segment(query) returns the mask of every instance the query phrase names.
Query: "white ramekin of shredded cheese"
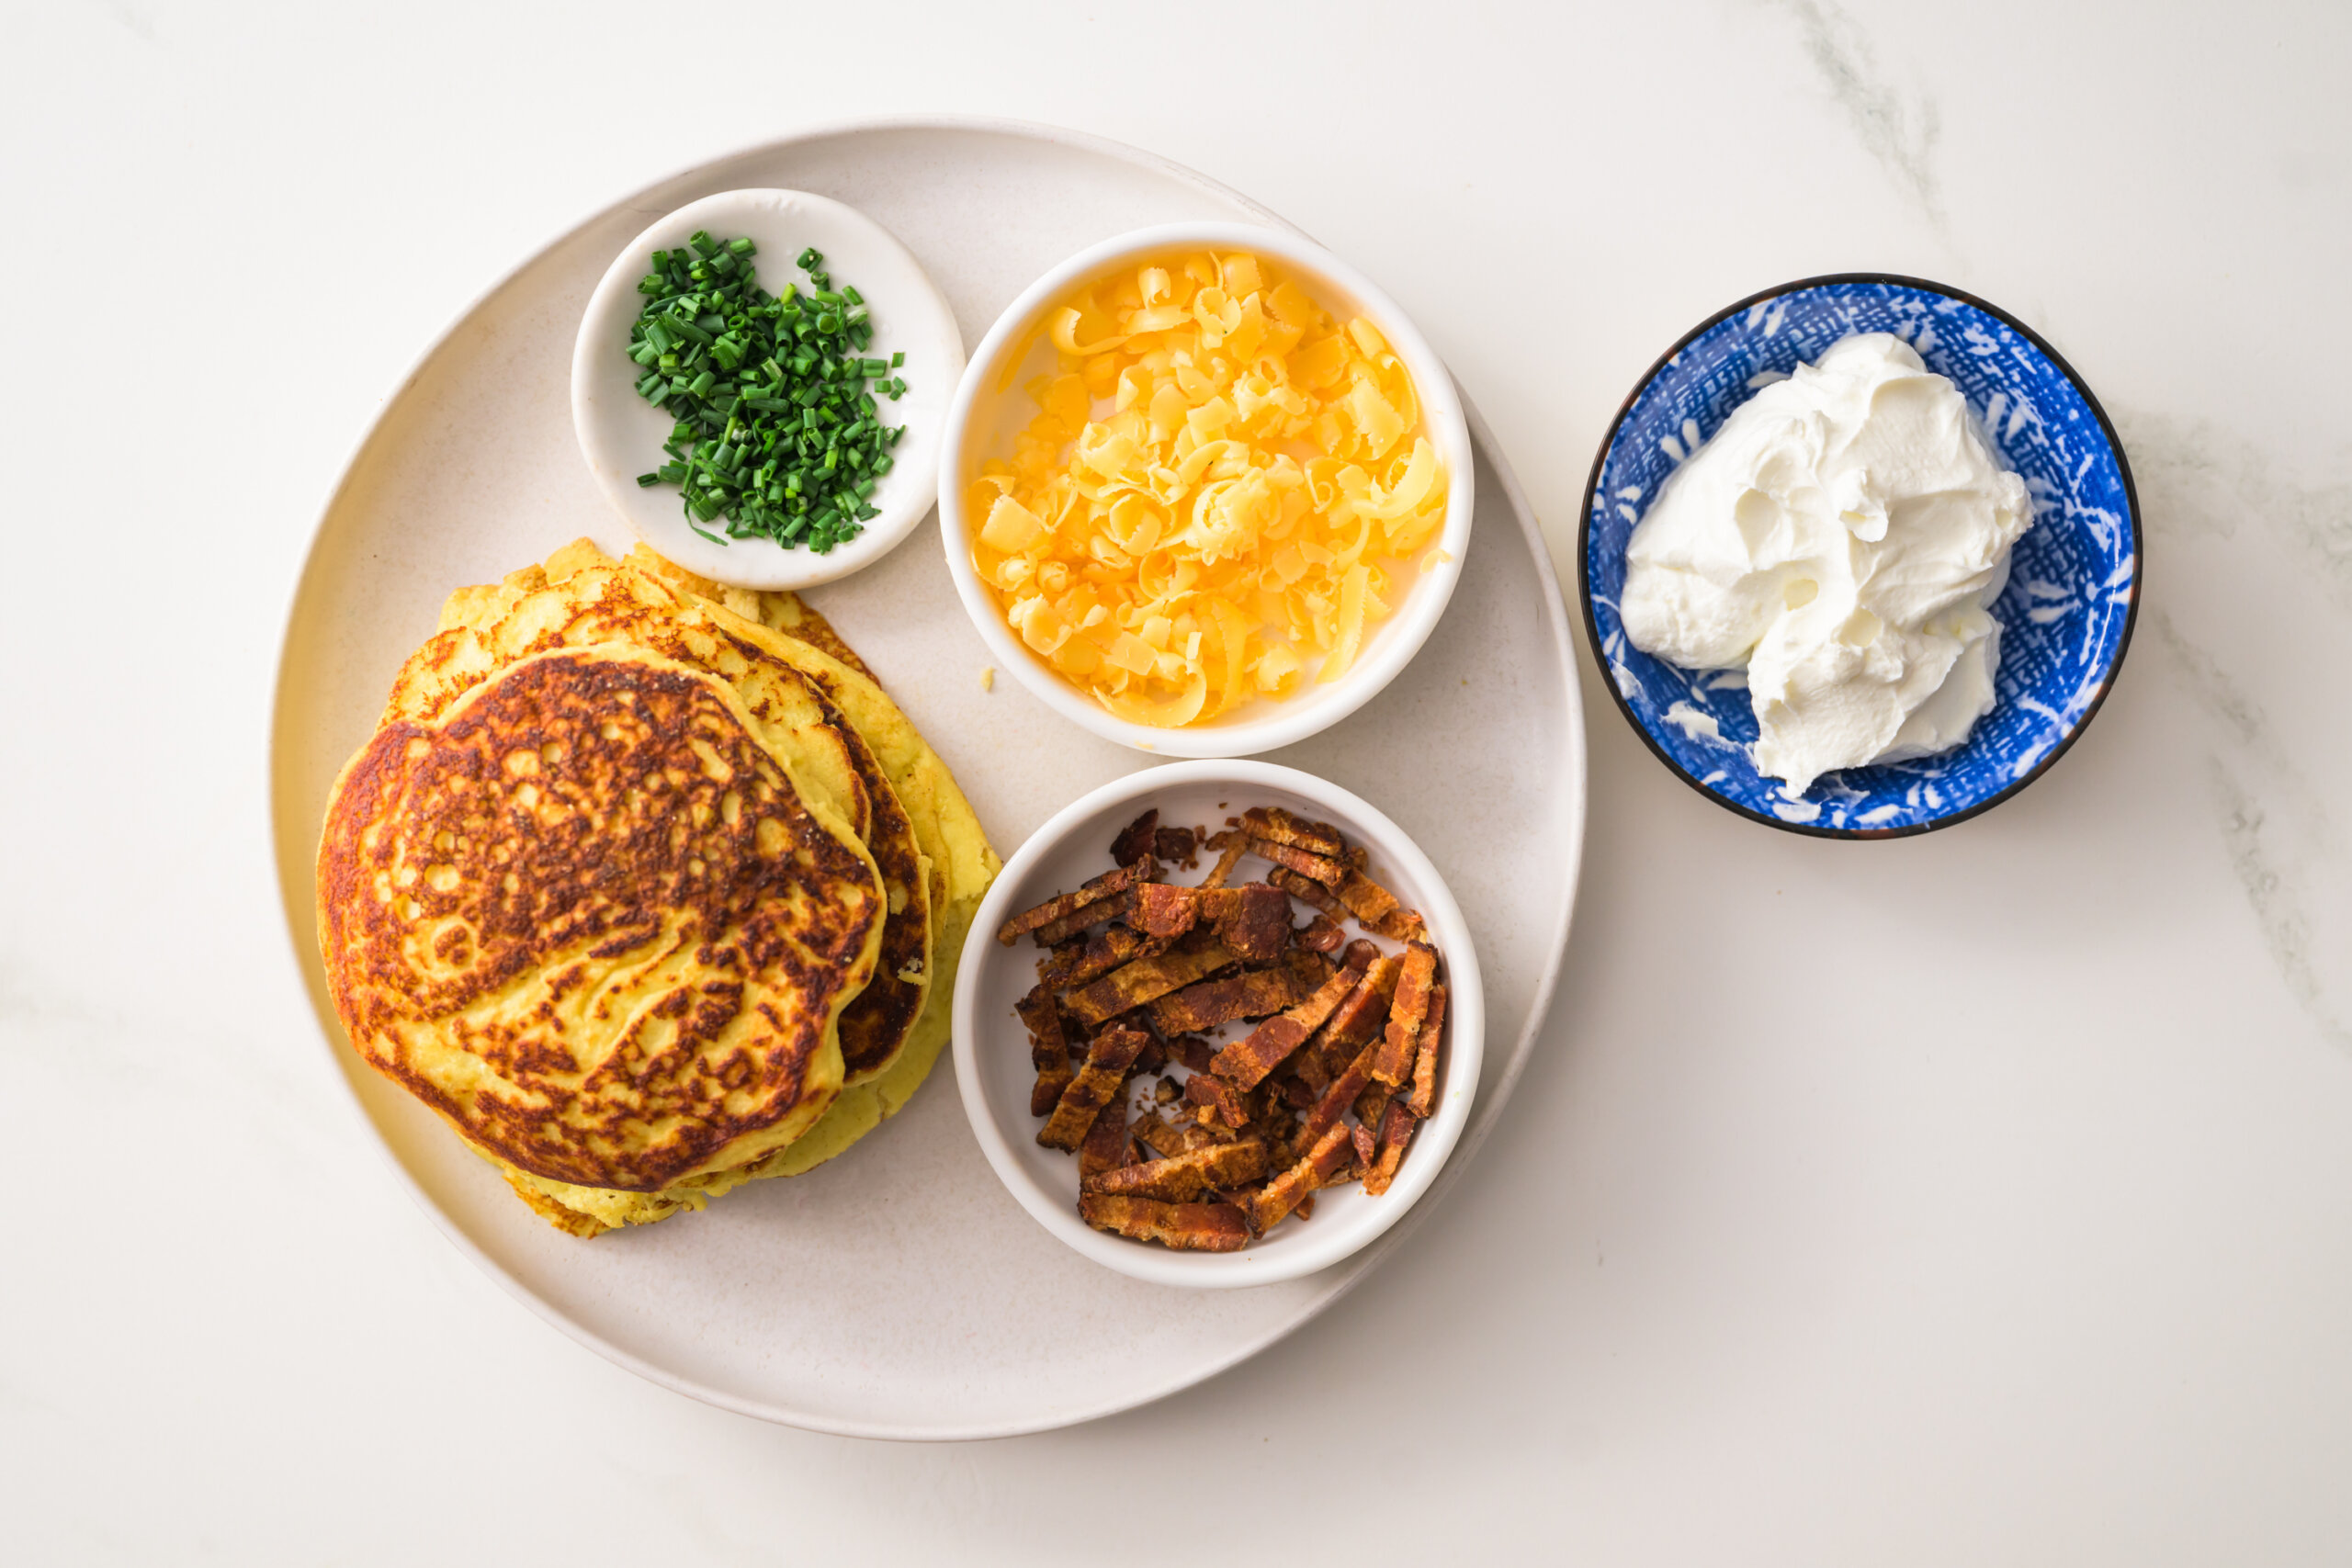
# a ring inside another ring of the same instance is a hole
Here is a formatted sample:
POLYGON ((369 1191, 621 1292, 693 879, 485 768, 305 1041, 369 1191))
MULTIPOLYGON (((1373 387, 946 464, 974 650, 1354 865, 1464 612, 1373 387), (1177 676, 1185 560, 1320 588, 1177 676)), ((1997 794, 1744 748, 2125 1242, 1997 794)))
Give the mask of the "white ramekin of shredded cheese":
POLYGON ((1474 452, 1450 373, 1386 295, 1333 254, 1285 231, 1232 224, 1182 224, 1134 231, 1086 249, 1041 277, 1005 310, 975 353, 945 419, 938 498, 946 560, 967 610, 997 660, 1049 706, 1102 737, 1165 757, 1238 757, 1294 743, 1337 723, 1383 689, 1422 646, 1446 606, 1465 558, 1474 505, 1474 452))

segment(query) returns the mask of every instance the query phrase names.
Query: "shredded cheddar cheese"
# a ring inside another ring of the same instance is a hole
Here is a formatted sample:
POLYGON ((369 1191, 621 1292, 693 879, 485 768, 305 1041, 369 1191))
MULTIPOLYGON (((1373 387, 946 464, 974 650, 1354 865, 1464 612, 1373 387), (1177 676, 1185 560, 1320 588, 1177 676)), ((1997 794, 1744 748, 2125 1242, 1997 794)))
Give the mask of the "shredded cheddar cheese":
POLYGON ((1202 253, 1141 265, 1085 288, 1048 315, 1043 331, 1057 354, 1058 370, 1028 384, 1038 412, 1006 458, 988 460, 968 496, 974 566, 1024 644, 1118 717, 1170 728, 1210 719, 1260 694, 1279 699, 1344 674, 1408 581, 1401 570, 1441 534, 1445 517, 1447 475, 1419 425, 1419 400, 1408 371, 1370 321, 1338 321, 1261 257, 1202 253))

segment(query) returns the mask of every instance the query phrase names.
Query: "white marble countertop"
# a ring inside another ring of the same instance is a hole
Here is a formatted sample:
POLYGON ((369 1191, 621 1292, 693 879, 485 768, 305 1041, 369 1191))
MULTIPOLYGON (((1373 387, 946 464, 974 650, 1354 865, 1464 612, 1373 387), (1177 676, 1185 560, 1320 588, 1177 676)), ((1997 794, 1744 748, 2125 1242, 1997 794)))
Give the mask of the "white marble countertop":
POLYGON ((2352 656, 2352 482, 2340 290, 2352 261, 2352 13, 2328 6, 1559 5, 736 8, 694 27, 641 6, 290 8, 120 1, 9 12, 0 260, 24 353, 1 382, 13 529, 0 622, 0 1077, 10 1217, 0 1281, 0 1553, 17 1562, 560 1561, 1159 1562, 1243 1520, 1227 1559, 1800 1563, 2323 1562, 2352 1552, 2352 732, 2334 662, 2352 656), (653 1388, 567 1340, 478 1274, 400 1191, 347 1107, 297 982, 274 900, 263 755, 277 633, 313 517, 342 461, 412 357, 473 294, 579 215, 680 164, 834 117, 946 111, 1052 119, 1165 152, 1271 204, 1381 279, 1452 359, 1565 552, 1596 441, 1641 369, 1687 326, 1752 289, 1824 270, 1896 269, 1961 285, 2024 316, 2089 378, 2126 437, 2150 534, 2141 633, 2110 703, 2052 774, 1987 818, 1923 840, 1853 847, 1775 834, 1707 806, 1645 752, 1588 671, 1592 826, 1577 924, 1547 1039, 1504 1122, 1446 1205, 1367 1287, 1269 1354, 1167 1403, 1069 1432, 974 1446, 887 1446, 769 1427, 653 1388), (679 85, 741 65, 717 103, 679 85), (827 77, 790 61, 879 59, 827 77))

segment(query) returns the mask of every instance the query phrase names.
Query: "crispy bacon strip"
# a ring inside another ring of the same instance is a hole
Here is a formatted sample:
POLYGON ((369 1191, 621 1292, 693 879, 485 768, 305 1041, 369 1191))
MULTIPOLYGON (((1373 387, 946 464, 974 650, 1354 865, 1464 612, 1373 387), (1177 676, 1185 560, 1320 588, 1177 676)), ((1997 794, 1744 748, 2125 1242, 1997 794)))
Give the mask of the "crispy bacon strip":
POLYGON ((1379 1082, 1375 1077, 1358 1096, 1352 1107, 1360 1127, 1378 1130, 1389 1103, 1398 1091, 1379 1082))
POLYGON ((1294 931, 1293 940, 1299 947, 1327 954, 1339 952, 1346 942, 1344 932, 1329 917, 1317 911, 1307 926, 1294 931))
POLYGON ((1335 920, 1346 918, 1346 910, 1329 888, 1296 872, 1277 865, 1268 873, 1267 883, 1310 905, 1322 914, 1335 920))
POLYGON ((1279 867, 1293 871, 1333 889, 1339 888, 1350 869, 1342 863, 1292 845, 1253 837, 1249 842, 1249 850, 1279 867))
POLYGON ((1170 1055, 1192 1072, 1204 1072, 1210 1070, 1215 1055, 1208 1042, 1194 1034, 1179 1034, 1169 1043, 1170 1055))
POLYGON ((1440 983, 1430 987, 1426 1015, 1423 1020, 1408 1101, 1409 1111, 1418 1119, 1427 1119, 1433 1109, 1448 989, 1440 983))
POLYGON ((1349 942, 1341 954, 1343 967, 1361 974, 1368 969, 1372 963, 1382 955, 1377 945, 1366 939, 1359 938, 1349 942))
POLYGON ((1123 1093, 1101 1109, 1078 1151, 1081 1183, 1088 1176, 1129 1165, 1133 1156, 1133 1145, 1125 1117, 1126 1109, 1123 1093))
POLYGON ((1368 1169, 1376 1158, 1376 1140, 1374 1134, 1360 1120, 1351 1131, 1357 1164, 1368 1169))
POLYGON ((1165 953, 1140 958, 1073 992, 1069 998, 1069 1011, 1089 1027, 1204 978, 1232 962, 1232 954, 1220 944, 1211 942, 1196 947, 1181 945, 1165 953))
POLYGON ((1185 1099, 1202 1109, 1204 1122, 1212 1118, 1226 1127, 1238 1130, 1247 1125, 1250 1120, 1249 1105, 1243 1096, 1228 1083, 1213 1074, 1194 1074, 1185 1083, 1185 1099))
POLYGON ((1374 1063, 1373 1077, 1392 1089, 1405 1081, 1411 1071, 1435 969, 1435 952, 1425 944, 1416 943, 1404 954, 1380 1052, 1374 1063))
POLYGON ((1029 1104, 1032 1116, 1048 1116, 1074 1077, 1059 1012, 1050 991, 1041 983, 1016 1005, 1016 1010, 1032 1034, 1032 1061, 1037 1071, 1029 1104))
POLYGON ((1122 866, 1085 883, 1077 892, 1059 895, 1007 920, 997 934, 1001 944, 1012 945, 1020 936, 1062 921, 1080 909, 1127 889, 1138 880, 1137 867, 1122 866))
POLYGON ((1332 974, 1316 991, 1281 1014, 1265 1021, 1249 1035, 1220 1051, 1211 1065, 1212 1070, 1243 1090, 1254 1089, 1313 1034, 1356 987, 1360 977, 1343 969, 1332 974))
POLYGON ((1376 1036, 1396 984, 1400 966, 1397 960, 1384 954, 1375 957, 1363 972, 1355 988, 1330 1017, 1316 1044, 1325 1073, 1335 1076, 1357 1048, 1376 1036))
POLYGON ((1133 1125, 1134 1135, 1156 1155, 1164 1157, 1182 1154, 1198 1143, 1187 1143, 1184 1134, 1189 1130, 1176 1128, 1154 1111, 1148 1111, 1133 1125))
POLYGON ((1148 883, 1138 887, 1131 918, 1136 928, 1149 937, 1170 941, 1192 931, 1201 916, 1203 900, 1200 889, 1179 885, 1148 883))
POLYGON ((1194 830, 1188 827, 1164 828, 1156 829, 1154 851, 1158 859, 1190 868, 1197 863, 1197 841, 1194 830))
POLYGON ((1367 929, 1374 929, 1383 918, 1400 909, 1401 905, 1395 896, 1373 881, 1360 870, 1350 867, 1337 887, 1337 897, 1351 915, 1367 929))
POLYGON ((1338 1124, 1343 1112, 1349 1109, 1370 1079, 1374 1057, 1378 1048, 1376 1043, 1366 1045, 1348 1066, 1331 1080, 1303 1122, 1298 1137, 1303 1141, 1321 1140, 1328 1130, 1338 1124))
MULTIPOLYGON (((1082 933, 1091 927, 1128 918, 1133 911, 1136 895, 1133 887, 1097 900, 1036 930, 1033 937, 1039 946, 1055 946, 1082 933)), ((1132 868, 1140 874, 1146 869, 1140 865, 1132 868)))
POLYGON ((1236 1019, 1261 1018, 1296 1005, 1317 987, 1328 972, 1321 960, 1310 953, 1298 953, 1278 968, 1247 971, 1226 978, 1201 982, 1151 1002, 1151 1018, 1163 1034, 1211 1030, 1236 1019))
POLYGON ((1343 1124, 1333 1124, 1321 1133, 1304 1157, 1272 1179, 1252 1200, 1250 1216, 1250 1226, 1261 1235, 1278 1224, 1328 1177, 1337 1170, 1353 1154, 1351 1130, 1343 1124))
POLYGON ((1265 1176, 1268 1166, 1267 1147, 1261 1141, 1251 1140, 1227 1145, 1213 1145, 1171 1156, 1125 1166, 1082 1178, 1081 1190, 1109 1195, 1139 1197, 1171 1202, 1193 1201, 1215 1190, 1228 1189, 1265 1176))
POLYGON ((1150 1038, 1140 1030, 1106 1030, 1091 1043, 1085 1062, 1036 1136, 1039 1145, 1069 1151, 1079 1149, 1104 1107, 1115 1104, 1122 1091, 1127 1071, 1150 1038))
POLYGON ((1243 812, 1240 825, 1254 838, 1298 848, 1319 856, 1335 859, 1344 855, 1348 848, 1340 834, 1327 824, 1310 823, 1280 807, 1253 807, 1243 812))
POLYGON ((1237 888, 1210 889, 1199 895, 1204 913, 1211 921, 1220 941, 1246 963, 1271 964, 1277 961, 1291 942, 1290 899, 1281 889, 1255 882, 1237 888))
POLYGON ((1385 1192, 1393 1181, 1419 1123, 1401 1102, 1391 1100, 1381 1129, 1377 1161, 1367 1168, 1363 1179, 1363 1189, 1367 1195, 1378 1196, 1385 1192))
POLYGON ((1158 807, 1148 810, 1115 837, 1110 848, 1115 864, 1125 866, 1154 856, 1157 845, 1158 807))
POLYGON ((1248 836, 1236 832, 1215 834, 1207 842, 1220 851, 1219 859, 1198 886, 1204 889, 1219 888, 1226 886, 1238 863, 1249 851, 1248 836))
POLYGON ((1094 1228, 1141 1240, 1157 1241, 1172 1249, 1222 1252, 1238 1250, 1246 1245, 1250 1234, 1241 1208, 1226 1202, 1168 1203, 1142 1198, 1085 1194, 1078 1201, 1081 1217, 1094 1228))
POLYGON ((1295 1110, 1303 1111, 1311 1108, 1317 1097, 1317 1091, 1306 1079, 1299 1076, 1289 1076, 1280 1081, 1279 1091, 1283 1101, 1295 1110))
POLYGON ((1136 958, 1146 955, 1149 943, 1136 931, 1125 926, 1113 925, 1082 940, 1056 948, 1051 955, 1040 964, 1041 981, 1058 989, 1084 985, 1136 958))

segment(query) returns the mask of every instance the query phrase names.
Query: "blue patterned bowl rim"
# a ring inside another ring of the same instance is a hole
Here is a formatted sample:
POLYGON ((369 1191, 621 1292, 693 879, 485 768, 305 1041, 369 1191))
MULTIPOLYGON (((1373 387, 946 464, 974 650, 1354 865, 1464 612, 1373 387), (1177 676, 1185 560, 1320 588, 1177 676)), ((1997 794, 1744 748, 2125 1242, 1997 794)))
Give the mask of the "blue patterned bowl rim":
POLYGON ((1590 651, 1599 660, 1604 637, 1596 615, 1591 570, 1593 515, 1599 491, 1620 433, 1653 383, 1696 341, 1722 322, 1776 299, 1810 290, 1858 286, 1890 286, 1943 297, 1995 318, 2023 339, 2069 381, 2092 413, 2112 455, 2127 504, 2126 521, 2135 569, 2129 583, 2125 624, 2095 695, 2061 737, 2026 774, 1990 795, 1919 821, 1887 827, 1827 827, 1766 815, 1711 789, 1660 744, 1604 667, 1600 680, 1620 713, 1653 754, 1686 784, 1713 804, 1747 819, 1802 836, 1843 840, 1876 840, 1912 837, 1956 825, 1992 809, 2037 781, 2072 747, 2103 705, 2132 644, 2145 572, 2144 545, 2136 487, 2124 446, 2103 406, 2080 374, 2044 337, 2014 314, 1965 290, 1905 274, 1853 272, 1807 276, 1760 290, 1723 308, 1681 335, 1640 377, 1612 419, 1596 454, 1582 501, 1577 537, 1577 565, 1581 613, 1590 651))

